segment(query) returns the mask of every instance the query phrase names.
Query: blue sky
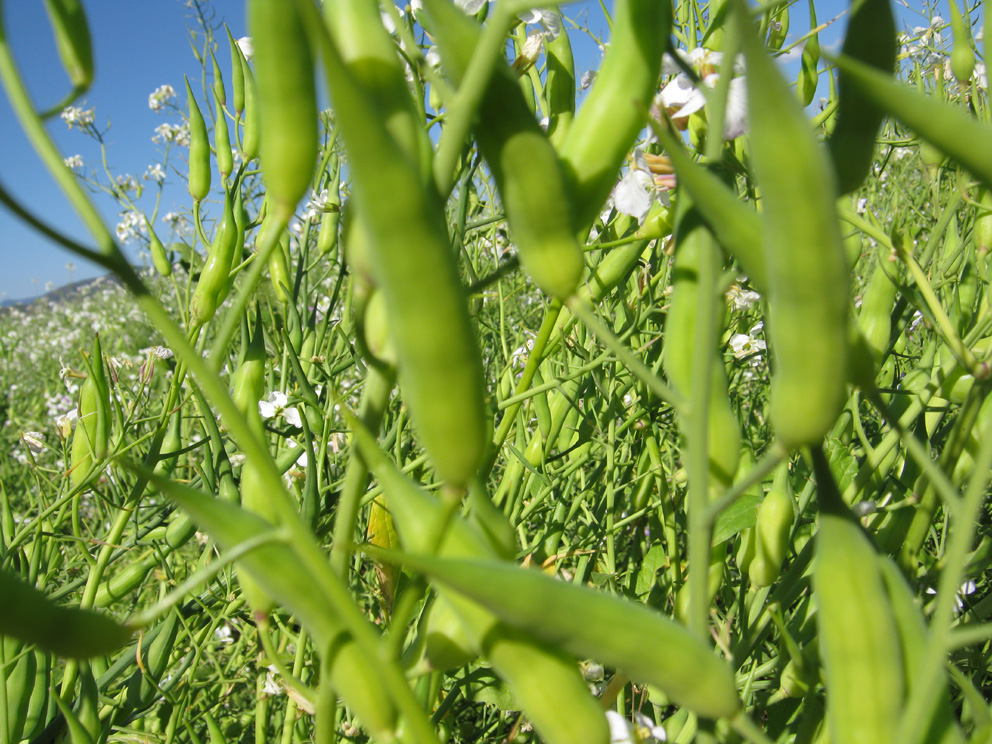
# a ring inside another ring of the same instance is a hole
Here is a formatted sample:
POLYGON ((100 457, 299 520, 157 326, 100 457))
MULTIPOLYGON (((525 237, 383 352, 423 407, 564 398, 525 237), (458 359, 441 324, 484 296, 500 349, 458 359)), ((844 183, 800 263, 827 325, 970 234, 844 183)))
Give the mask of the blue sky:
MULTIPOLYGON (((202 108, 203 104, 200 67, 191 50, 189 29, 200 30, 193 12, 184 0, 91 0, 87 3, 96 58, 96 81, 78 107, 95 110, 96 125, 102 130, 111 124, 105 136, 108 164, 114 176, 130 174, 139 180, 150 164, 162 161, 162 147, 152 142, 155 127, 164 122, 178 123, 177 119, 148 109, 148 96, 159 86, 170 83, 179 94, 177 101, 184 108, 183 75, 188 74, 202 108)), ((48 282, 55 286, 104 273, 101 269, 66 252, 24 227, 0 206, 0 251, 4 268, 0 275, 0 300, 31 297, 43 293, 48 282)), ((85 231, 21 133, 5 95, 0 97, 0 181, 19 201, 61 231, 89 244, 85 231)), ((17 0, 4 4, 6 30, 18 63, 36 104, 44 109, 55 104, 68 92, 69 84, 58 58, 42 2, 17 0)), ((81 155, 87 170, 100 165, 100 148, 95 142, 55 116, 47 125, 64 156, 81 155)), ((246 34, 243 0, 216 0, 203 6, 215 23, 227 23, 236 38, 246 34)), ((179 177, 169 171, 162 194, 156 230, 163 214, 188 208, 190 200, 179 177)), ((591 31, 605 36, 605 27, 597 1, 585 0, 565 7, 568 16, 582 20, 588 16, 591 31)), ((793 6, 790 38, 797 38, 808 30, 807 3, 801 0, 793 6)), ((577 75, 596 64, 594 44, 576 39, 577 75)), ((119 207, 109 195, 97 194, 94 198, 111 228, 117 223, 119 207)), ((817 0, 819 22, 830 20, 848 6, 846 2, 817 0)), ((922 25, 923 15, 896 4, 900 25, 922 25)), ((821 36, 821 44, 828 48, 840 37, 844 24, 843 18, 821 36)), ((155 204, 156 188, 148 186, 139 204, 150 213, 155 204)), ((230 60, 226 43, 219 48, 218 61, 226 76, 230 60)), ((128 254, 137 261, 137 244, 131 244, 128 254)), ((168 231, 163 225, 159 235, 166 239, 168 231)), ((182 148, 171 157, 186 155, 182 148)))

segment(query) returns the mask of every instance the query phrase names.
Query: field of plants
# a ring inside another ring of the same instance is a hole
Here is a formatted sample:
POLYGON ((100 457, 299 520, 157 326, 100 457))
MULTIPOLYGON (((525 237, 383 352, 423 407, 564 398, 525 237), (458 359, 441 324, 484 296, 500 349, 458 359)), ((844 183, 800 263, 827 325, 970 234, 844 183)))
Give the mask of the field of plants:
POLYGON ((113 176, 114 149, 104 148, 103 171, 87 171, 53 144, 46 121, 59 119, 100 140, 92 112, 76 106, 94 78, 87 2, 45 0, 72 94, 58 111, 35 110, 0 19, 0 82, 28 139, 91 236, 75 241, 17 200, 17 183, 0 184, 0 207, 109 276, 74 292, 0 312, 0 743, 329 742, 620 744, 646 741, 871 744, 992 742, 992 521, 987 500, 992 472, 992 120, 984 62, 990 21, 980 7, 951 1, 947 20, 924 7, 920 28, 897 29, 890 0, 855 0, 845 14, 843 44, 830 52, 818 43, 826 11, 809 0, 809 29, 790 24, 791 2, 618 0, 598 6, 610 28, 594 72, 585 74, 572 51, 590 40, 591 19, 527 0, 423 0, 401 9, 388 0, 247 0, 249 38, 237 40, 197 2, 186 88, 153 91, 164 158, 143 180, 182 176, 189 190, 186 209, 163 216, 138 207, 138 181, 113 176), (93 200, 101 191, 119 202, 121 223, 107 226, 93 200), (138 243, 145 265, 129 263, 122 246, 138 243))

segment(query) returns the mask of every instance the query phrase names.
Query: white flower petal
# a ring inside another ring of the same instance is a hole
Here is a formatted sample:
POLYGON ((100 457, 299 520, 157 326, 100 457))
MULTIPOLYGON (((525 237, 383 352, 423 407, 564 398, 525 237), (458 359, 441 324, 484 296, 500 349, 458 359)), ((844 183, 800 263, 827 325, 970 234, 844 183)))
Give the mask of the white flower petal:
POLYGON ((652 180, 648 174, 639 170, 631 170, 623 178, 615 190, 614 201, 617 210, 624 214, 637 218, 639 222, 643 220, 651 206, 653 200, 649 189, 653 184, 652 180))
POLYGON ((287 423, 297 428, 302 428, 302 421, 297 407, 293 406, 282 411, 282 416, 287 423))

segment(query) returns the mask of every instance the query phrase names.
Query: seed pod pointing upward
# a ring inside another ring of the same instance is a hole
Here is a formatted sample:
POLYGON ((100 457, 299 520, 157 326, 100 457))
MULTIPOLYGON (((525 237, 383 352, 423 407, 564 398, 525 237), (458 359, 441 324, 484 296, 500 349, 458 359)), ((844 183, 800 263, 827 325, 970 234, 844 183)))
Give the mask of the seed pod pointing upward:
POLYGON ((318 153, 318 111, 314 78, 314 61, 306 29, 294 3, 286 3, 281 0, 250 0, 248 10, 255 49, 254 55, 259 102, 259 120, 262 132, 261 149, 261 165, 271 204, 287 220, 311 184, 318 153))

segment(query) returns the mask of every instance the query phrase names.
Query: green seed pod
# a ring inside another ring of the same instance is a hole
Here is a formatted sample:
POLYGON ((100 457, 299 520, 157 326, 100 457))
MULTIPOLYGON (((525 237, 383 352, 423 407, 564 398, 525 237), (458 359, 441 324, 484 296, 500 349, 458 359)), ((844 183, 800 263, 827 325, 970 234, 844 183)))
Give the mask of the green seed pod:
POLYGON ((31 740, 39 736, 56 711, 55 695, 51 691, 51 679, 54 662, 50 654, 41 650, 36 650, 32 652, 35 658, 34 668, 35 672, 31 678, 30 698, 26 714, 21 729, 20 738, 31 740))
POLYGON ((226 105, 226 92, 221 71, 213 49, 211 49, 210 53, 212 69, 212 88, 215 99, 222 107, 226 105))
POLYGON ((170 276, 173 270, 172 263, 165 247, 151 226, 150 222, 146 222, 149 236, 149 248, 154 266, 160 275, 164 277, 170 276))
POLYGON ((645 121, 661 70, 661 61, 671 30, 671 4, 654 0, 625 0, 616 3, 612 27, 612 38, 594 82, 563 140, 559 151, 566 170, 574 185, 575 220, 582 227, 593 223, 616 180, 617 173, 645 121))
POLYGON ((961 86, 965 87, 969 85, 976 66, 976 57, 971 37, 968 20, 961 12, 956 0, 949 0, 953 38, 950 59, 950 69, 955 78, 961 86))
POLYGON ((246 163, 255 159, 259 154, 260 131, 258 95, 255 79, 247 61, 243 56, 239 56, 243 74, 244 88, 244 103, 242 120, 243 124, 242 149, 242 156, 246 163))
POLYGON ((373 272, 385 297, 391 333, 396 346, 400 386, 421 442, 442 479, 455 488, 464 487, 480 466, 488 444, 488 420, 481 357, 449 239, 441 201, 434 187, 425 186, 417 166, 405 155, 379 119, 374 106, 344 64, 335 47, 328 43, 323 49, 325 71, 337 115, 337 122, 353 169, 354 195, 362 225, 370 231, 373 272), (394 197, 387 201, 380 197, 387 186, 394 197))
POLYGON ((788 35, 790 20, 789 5, 781 6, 781 7, 772 14, 768 26, 768 33, 767 46, 770 50, 779 51, 782 47, 788 35))
POLYGON ((239 46, 228 28, 225 26, 229 40, 232 68, 232 99, 235 115, 240 117, 245 107, 245 83, 242 62, 243 56, 239 46))
MULTIPOLYGON (((484 656, 507 685, 543 740, 551 744, 601 744, 608 739, 607 726, 600 707, 588 690, 575 662, 565 654, 499 622, 493 614, 453 592, 441 588, 439 595, 451 604, 473 651, 484 656)), ((449 522, 439 547, 437 540, 445 520, 445 507, 412 483, 384 456, 367 430, 352 420, 351 427, 363 457, 382 485, 401 542, 407 551, 427 552, 437 550, 441 555, 493 558, 495 552, 485 539, 457 516, 449 522)))
POLYGON ((759 587, 770 586, 779 576, 789 548, 792 528, 795 521, 795 500, 790 482, 787 463, 778 467, 772 485, 758 510, 755 528, 755 556, 749 567, 749 577, 752 583, 759 587))
POLYGON ((144 582, 151 571, 160 564, 159 555, 152 551, 130 563, 107 580, 99 585, 94 601, 94 607, 101 608, 108 608, 123 599, 129 598, 144 582))
POLYGON ((216 101, 214 137, 216 156, 219 171, 225 180, 233 171, 233 156, 230 143, 228 126, 222 100, 218 98, 216 101))
POLYGON ((892 336, 892 314, 899 288, 892 280, 890 271, 886 270, 887 257, 881 251, 876 254, 876 263, 861 298, 861 306, 858 310, 857 324, 871 353, 874 368, 872 378, 889 351, 889 346, 892 336))
POLYGON ((19 642, 12 638, 2 638, 0 642, 2 646, 2 656, 0 660, 5 664, 0 676, 0 680, 6 692, 6 715, 2 718, 6 723, 6 729, 10 736, 10 741, 19 741, 24 738, 21 732, 25 730, 29 711, 34 693, 35 677, 38 672, 38 659, 33 651, 27 649, 26 645, 19 642), (18 654, 22 654, 16 662, 12 659, 18 654))
POLYGON ((833 741, 860 744, 894 741, 905 691, 903 663, 895 617, 886 595, 879 556, 858 523, 850 515, 842 501, 822 449, 816 446, 812 451, 821 508, 819 516, 813 577, 814 595, 818 603, 818 634, 827 692, 827 719, 833 741))
POLYGON ((190 303, 191 319, 198 325, 203 325, 210 321, 230 290, 230 272, 238 240, 238 232, 233 209, 233 196, 228 190, 225 194, 224 211, 215 233, 214 239, 190 303))
POLYGON ((815 55, 810 48, 815 38, 815 35, 807 43, 801 57, 801 67, 796 87, 796 94, 800 103, 804 108, 810 105, 815 98, 818 81, 818 44, 815 45, 816 49, 815 55))
POLYGON ((771 387, 771 420, 778 439, 788 448, 816 443, 832 428, 847 398, 845 375, 836 372, 846 368, 848 343, 849 274, 835 208, 836 198, 834 181, 826 155, 813 136, 804 113, 768 55, 742 17, 743 47, 746 61, 754 172, 762 191, 765 239, 764 250, 768 279, 768 330, 774 363, 771 387))
MULTIPOLYGON (((522 265, 542 290, 561 299, 567 299, 578 286, 584 267, 583 255, 576 239, 570 196, 567 191, 565 177, 554 149, 527 106, 513 73, 507 64, 500 63, 492 75, 481 100, 475 132, 480 150, 488 162, 501 197, 522 265)), ((442 61, 456 85, 461 83, 482 33, 477 25, 447 0, 428 0, 425 5, 431 15, 435 37, 442 54, 442 61)))
POLYGON ((88 89, 92 83, 94 75, 94 64, 89 26, 81 0, 45 0, 45 5, 54 34, 58 52, 64 68, 76 93, 81 93, 88 89))
POLYGON ((181 625, 178 620, 177 610, 172 610, 161 622, 161 629, 150 644, 140 646, 140 657, 141 663, 128 680, 126 696, 128 705, 138 711, 146 709, 160 696, 157 687, 168 669, 170 656, 177 646, 176 642, 181 625))
POLYGON ((402 557, 406 565, 475 600, 509 624, 583 658, 594 658, 623 669, 632 679, 657 686, 674 702, 688 707, 701 716, 712 718, 732 717, 740 708, 732 671, 705 644, 668 618, 642 605, 571 583, 557 580, 537 571, 492 561, 441 559, 410 555, 402 557), (603 633, 603 628, 625 628, 625 633, 603 633))
POLYGON ((558 20, 563 30, 554 38, 546 41, 545 54, 547 70, 545 86, 545 96, 548 106, 548 138, 555 147, 561 144, 574 116, 575 108, 576 86, 573 54, 568 34, 564 30, 564 21, 558 11, 558 20))
POLYGON ((0 569, 0 595, 5 599, 5 610, 0 615, 0 634, 12 637, 63 657, 84 658, 110 653, 124 645, 130 637, 131 631, 108 616, 94 611, 56 605, 44 593, 22 581, 5 569, 0 569))
POLYGON ((310 186, 318 154, 318 110, 314 74, 314 61, 305 25, 294 3, 286 3, 281 0, 248 0, 248 18, 255 49, 254 59, 258 89, 259 122, 261 129, 261 165, 270 203, 282 219, 288 219, 310 186))
MULTIPOLYGON (((855 191, 868 175, 872 162, 877 134, 884 115, 875 98, 854 86, 848 71, 840 68, 838 106, 835 126, 827 142, 837 179, 838 191, 841 195, 855 191)), ((889 0, 867 0, 852 5, 851 16, 842 49, 843 55, 857 60, 887 74, 892 72, 896 57, 896 29, 889 0)))
POLYGON ((77 411, 78 416, 72 444, 70 482, 74 488, 79 486, 85 479, 94 463, 106 457, 109 443, 111 418, 109 386, 103 365, 102 352, 99 338, 96 334, 91 354, 85 358, 88 374, 80 389, 77 411))
MULTIPOLYGON (((663 366, 670 383, 687 399, 692 395, 694 377, 702 373, 694 367, 695 350, 703 337, 714 344, 707 409, 708 423, 709 492, 715 498, 729 487, 737 470, 740 450, 740 427, 728 393, 728 383, 722 358, 715 347, 723 328, 725 300, 715 285, 705 286, 700 283, 700 275, 704 270, 716 280, 723 266, 719 249, 687 195, 683 194, 679 199, 675 238, 678 247, 672 277, 672 297, 666 319, 663 366), (709 294, 711 328, 701 328, 697 322, 701 293, 709 294)), ((689 425, 683 416, 679 423, 683 438, 688 438, 689 425)), ((686 441, 686 447, 691 447, 692 441, 686 441)))
MULTIPOLYGON (((912 691, 913 686, 923 681, 921 669, 930 637, 928 626, 919 606, 915 595, 895 562, 884 556, 879 562, 887 596, 891 604, 897 627, 902 654, 906 682, 909 688, 907 695, 912 691)), ((955 719, 951 703, 949 686, 945 671, 941 669, 937 672, 941 677, 940 685, 933 692, 940 700, 928 725, 927 732, 923 741, 945 744, 959 744, 965 740, 955 719)))
POLYGON ((190 142, 189 155, 188 189, 190 194, 196 202, 203 200, 209 194, 211 182, 211 158, 208 134, 205 121, 193 95, 188 79, 186 79, 186 84, 189 112, 188 118, 190 142))
POLYGON ((973 236, 978 257, 984 260, 992 247, 992 191, 984 187, 980 187, 976 199, 988 211, 981 211, 976 215, 973 231, 973 236))
POLYGON ((424 629, 424 640, 423 657, 431 670, 447 671, 466 665, 478 657, 465 630, 463 621, 449 601, 442 597, 437 597, 426 612, 426 623, 424 629))
POLYGON ((270 254, 268 266, 271 281, 277 297, 282 304, 289 303, 293 289, 293 282, 291 278, 289 266, 289 256, 290 240, 288 231, 283 231, 279 240, 279 244, 270 254))

